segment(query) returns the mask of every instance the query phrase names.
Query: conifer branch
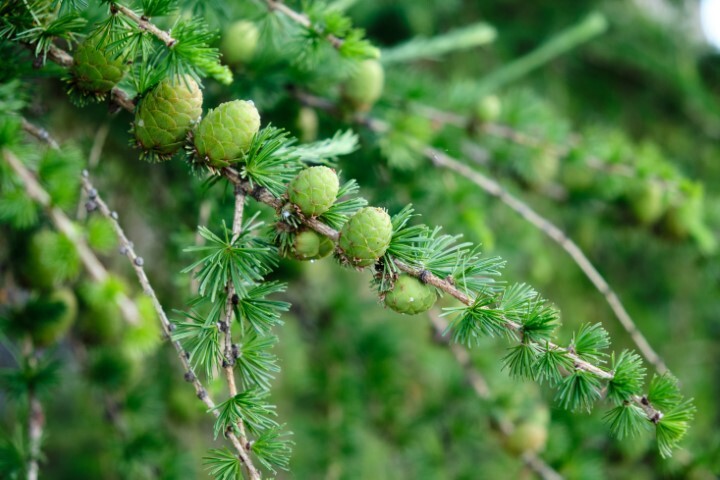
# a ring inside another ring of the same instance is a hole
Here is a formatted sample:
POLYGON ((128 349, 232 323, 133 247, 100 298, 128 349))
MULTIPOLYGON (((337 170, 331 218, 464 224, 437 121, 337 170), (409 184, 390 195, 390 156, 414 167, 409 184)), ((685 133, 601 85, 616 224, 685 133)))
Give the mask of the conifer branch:
MULTIPOLYGON (((491 392, 486 380, 473 364, 468 350, 460 344, 451 342, 445 334, 449 326, 448 322, 435 311, 431 310, 428 314, 437 341, 448 346, 459 365, 463 368, 467 381, 481 400, 490 400, 491 392)), ((529 451, 522 454, 522 459, 527 466, 544 480, 562 480, 562 476, 540 458, 536 453, 529 451)), ((505 438, 509 437, 515 427, 510 422, 498 419, 492 423, 498 433, 505 438)))
POLYGON ((455 172, 471 181, 480 187, 487 193, 497 198, 554 241, 569 255, 595 287, 604 297, 623 327, 644 357, 661 374, 666 373, 668 369, 661 357, 654 350, 642 333, 637 327, 623 305, 618 296, 576 243, 571 240, 562 230, 536 212, 528 205, 512 195, 498 183, 488 177, 434 148, 428 147, 422 150, 435 166, 446 168, 455 172))
MULTIPOLYGON (((662 359, 655 351, 634 322, 617 295, 608 283, 577 244, 570 239, 561 229, 539 214, 526 204, 506 191, 500 184, 438 150, 431 147, 424 147, 421 152, 436 166, 449 169, 468 179, 491 195, 497 198, 519 214, 532 225, 544 233, 565 251, 602 295, 623 327, 646 360, 661 374, 668 372, 668 368, 662 359)), ((334 112, 337 107, 329 101, 301 92, 295 92, 295 96, 304 104, 334 112)), ((377 132, 386 132, 390 128, 384 121, 368 117, 356 116, 353 120, 377 132)), ((452 113, 433 111, 434 116, 439 114, 446 121, 459 121, 452 113)))
MULTIPOLYGON (((99 195, 89 180, 87 172, 83 172, 82 181, 83 187, 88 195, 93 194, 99 212, 110 221, 117 236, 122 246, 122 251, 128 259, 136 273, 139 282, 145 294, 149 296, 159 320, 165 338, 170 341, 177 354, 184 371, 184 377, 187 382, 192 383, 198 398, 207 406, 209 411, 216 417, 220 415, 214 402, 196 374, 189 360, 189 354, 182 346, 179 341, 173 340, 171 334, 175 327, 169 320, 164 309, 157 296, 144 269, 144 260, 135 253, 133 245, 124 232, 118 221, 117 215, 113 213, 99 195)), ((240 438, 233 432, 229 430, 225 434, 235 448, 238 456, 248 471, 251 480, 257 480, 261 478, 259 471, 254 466, 250 457, 247 439, 240 438)))
MULTIPOLYGON (((13 153, 4 148, 3 157, 20 179, 29 197, 42 206, 57 229, 73 243, 81 261, 92 278, 99 282, 103 282, 109 278, 108 272, 93 252, 74 224, 61 209, 53 205, 51 197, 43 188, 33 175, 13 153)), ((130 324, 135 325, 139 323, 139 314, 135 305, 126 295, 120 293, 115 299, 124 319, 130 324)))
POLYGON ((148 32, 156 37, 165 44, 168 48, 172 48, 177 42, 169 33, 157 27, 145 17, 139 15, 131 9, 125 6, 115 2, 112 2, 110 8, 112 14, 120 13, 135 23, 140 29, 148 32))

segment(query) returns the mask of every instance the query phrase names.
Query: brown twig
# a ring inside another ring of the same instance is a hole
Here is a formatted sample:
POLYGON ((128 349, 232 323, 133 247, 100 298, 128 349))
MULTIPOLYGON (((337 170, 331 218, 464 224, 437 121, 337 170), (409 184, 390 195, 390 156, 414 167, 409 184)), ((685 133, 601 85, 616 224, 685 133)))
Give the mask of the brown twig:
MULTIPOLYGON (((82 178, 83 187, 88 195, 93 195, 99 211, 102 215, 110 221, 117 236, 122 246, 122 251, 131 263, 145 294, 150 298, 161 325, 164 335, 171 343, 177 354, 185 374, 185 380, 193 384, 197 396, 205 404, 215 417, 219 417, 219 412, 215 408, 215 404, 195 373, 189 361, 189 355, 178 341, 172 340, 172 333, 174 326, 169 320, 156 294, 144 269, 144 260, 136 254, 133 245, 129 240, 119 223, 117 215, 109 209, 107 205, 97 193, 87 176, 85 171, 82 178)), ((259 472, 253 464, 248 451, 248 443, 246 439, 237 435, 231 431, 227 431, 226 435, 234 447, 239 457, 247 469, 252 480, 259 480, 261 477, 259 472)))

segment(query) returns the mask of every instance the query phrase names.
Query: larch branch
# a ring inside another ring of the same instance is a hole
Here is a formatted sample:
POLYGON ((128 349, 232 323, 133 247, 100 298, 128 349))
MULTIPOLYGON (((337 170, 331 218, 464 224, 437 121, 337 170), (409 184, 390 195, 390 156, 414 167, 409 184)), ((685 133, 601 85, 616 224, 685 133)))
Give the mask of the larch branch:
MULTIPOLYGON (((197 396, 205 404, 215 417, 219 417, 219 412, 215 408, 214 402, 196 374, 189 361, 189 354, 185 351, 180 342, 172 339, 172 333, 174 326, 169 320, 164 309, 157 296, 144 269, 144 260, 136 254, 132 243, 127 237, 119 223, 117 215, 112 211, 102 199, 92 185, 85 171, 82 177, 83 187, 88 195, 93 195, 100 213, 111 222, 116 235, 121 243, 123 252, 130 262, 145 293, 150 298, 161 325, 164 337, 170 341, 177 354, 183 369, 185 380, 193 384, 197 396)), ((257 480, 261 478, 259 471, 254 467, 247 448, 248 443, 246 439, 241 438, 231 431, 227 431, 226 435, 235 448, 239 457, 247 469, 252 480, 257 480)))

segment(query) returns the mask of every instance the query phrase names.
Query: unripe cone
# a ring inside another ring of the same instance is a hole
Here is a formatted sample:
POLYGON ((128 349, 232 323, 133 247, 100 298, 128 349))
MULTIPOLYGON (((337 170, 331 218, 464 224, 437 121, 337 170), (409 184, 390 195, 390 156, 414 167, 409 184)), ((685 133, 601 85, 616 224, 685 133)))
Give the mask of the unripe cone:
POLYGON ((140 103, 136 112, 134 128, 135 137, 139 146, 151 155, 157 156, 161 159, 168 158, 178 151, 192 125, 199 120, 202 114, 202 93, 197 83, 188 74, 180 78, 171 79, 167 78, 160 82, 140 103))
POLYGON ((336 199, 339 188, 339 181, 337 175, 334 170, 324 166, 318 166, 305 169, 299 172, 297 176, 292 180, 288 186, 288 195, 291 202, 299 207, 301 212, 307 216, 315 216, 320 215, 325 212, 332 206, 336 199))
POLYGON ((361 62, 353 73, 346 81, 343 87, 343 96, 359 111, 369 110, 372 105, 379 99, 382 94, 384 83, 384 71, 382 65, 376 60, 370 59, 361 62))
POLYGON ((125 66, 121 58, 113 59, 111 55, 105 51, 103 47, 99 45, 96 38, 90 37, 78 45, 75 52, 71 72, 76 86, 80 89, 89 93, 98 94, 104 94, 110 91, 121 79, 125 71, 125 66))
POLYGON ((437 299, 437 295, 433 289, 416 278, 412 276, 403 274, 398 277, 392 290, 386 293, 384 302, 386 306, 399 313, 412 315, 421 313, 430 309, 434 304, 437 299))
POLYGON ((260 116, 252 101, 235 100, 221 104, 215 109, 210 111, 202 120, 195 131, 194 142, 197 153, 202 159, 207 161, 210 166, 217 168, 222 168, 236 161, 248 151, 254 135, 259 131, 260 123, 260 116))
POLYGON ((662 187, 658 182, 645 180, 640 184, 634 187, 629 193, 629 199, 631 208, 634 215, 638 222, 644 225, 650 225, 656 222, 663 214, 666 208, 665 193, 662 187))
POLYGON ((519 455, 528 452, 537 453, 543 450, 547 441, 548 432, 546 426, 533 422, 528 423, 522 423, 515 428, 507 440, 507 447, 511 452, 519 455))
POLYGON ((356 212, 346 223, 341 230, 338 244, 348 262, 356 267, 362 267, 371 265, 384 254, 390 243, 392 236, 392 223, 389 215, 382 209, 375 207, 365 207, 356 212))
POLYGON ((252 59, 256 49, 259 37, 259 32, 254 23, 246 20, 240 20, 230 25, 224 33, 220 46, 220 50, 222 54, 224 63, 230 65, 234 65, 246 63, 252 59))
POLYGON ((293 244, 293 256, 299 260, 313 260, 323 258, 330 254, 334 249, 334 243, 330 239, 311 230, 306 230, 299 233, 295 236, 295 240, 293 244))
POLYGON ((494 122, 499 118, 502 110, 502 105, 500 99, 494 95, 490 95, 484 97, 478 101, 475 110, 476 117, 482 122, 494 122))

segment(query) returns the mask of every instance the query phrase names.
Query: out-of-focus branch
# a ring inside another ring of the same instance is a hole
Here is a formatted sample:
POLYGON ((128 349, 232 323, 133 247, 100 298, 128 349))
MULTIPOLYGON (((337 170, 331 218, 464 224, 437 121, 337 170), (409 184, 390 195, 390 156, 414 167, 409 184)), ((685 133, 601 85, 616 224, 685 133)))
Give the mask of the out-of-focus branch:
MULTIPOLYGON (((4 149, 2 153, 4 159, 20 179, 29 197, 41 205, 57 229, 72 241, 83 265, 93 279, 99 282, 104 282, 109 276, 108 272, 92 251, 84 238, 73 223, 62 210, 52 204, 50 196, 42 187, 35 177, 11 151, 4 149)), ((125 320, 131 324, 137 324, 139 320, 139 314, 135 305, 125 294, 119 294, 116 298, 117 304, 125 320)))

